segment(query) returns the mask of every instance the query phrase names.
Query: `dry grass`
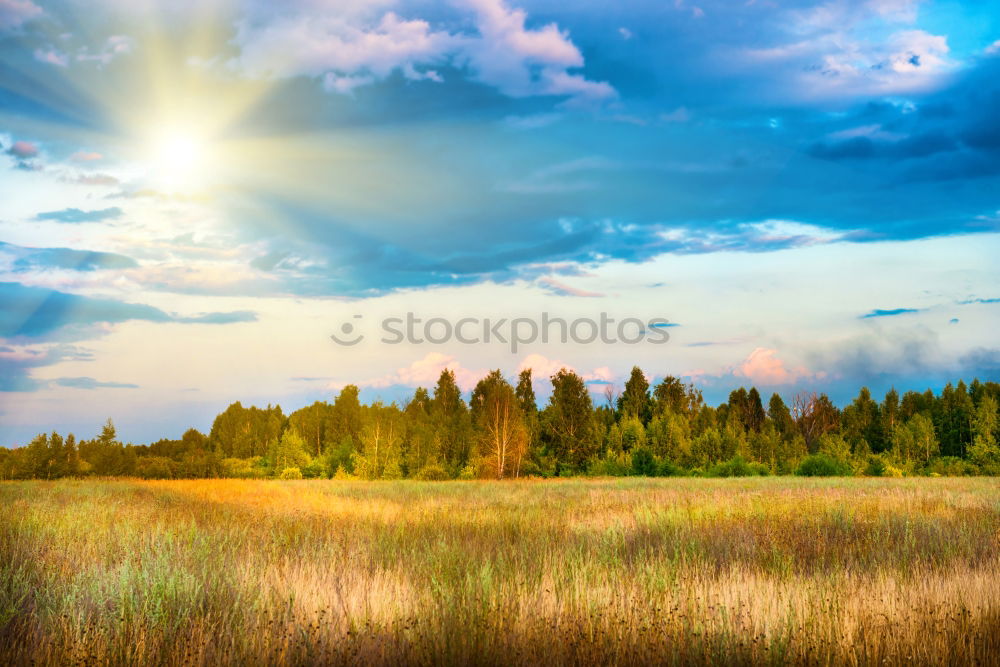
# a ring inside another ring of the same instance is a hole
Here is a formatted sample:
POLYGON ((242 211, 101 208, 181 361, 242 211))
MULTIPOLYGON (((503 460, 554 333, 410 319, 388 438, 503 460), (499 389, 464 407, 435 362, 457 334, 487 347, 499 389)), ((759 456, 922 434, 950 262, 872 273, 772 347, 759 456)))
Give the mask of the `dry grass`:
POLYGON ((494 483, 207 481, 173 482, 83 481, 3 483, 0 491, 0 662, 16 664, 290 664, 341 663, 567 664, 620 663, 988 664, 1000 661, 1000 488, 994 479, 824 480, 760 478, 741 480, 639 480, 494 483))

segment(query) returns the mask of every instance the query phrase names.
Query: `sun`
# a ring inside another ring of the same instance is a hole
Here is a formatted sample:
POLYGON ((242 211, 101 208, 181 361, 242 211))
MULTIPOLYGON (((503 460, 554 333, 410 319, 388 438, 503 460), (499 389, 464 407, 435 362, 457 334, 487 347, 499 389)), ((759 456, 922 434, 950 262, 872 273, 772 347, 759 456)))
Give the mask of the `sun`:
POLYGON ((210 144, 204 136, 194 129, 189 127, 168 125, 157 128, 151 135, 147 160, 150 179, 156 188, 169 193, 188 193, 206 187, 210 176, 213 157, 210 144))

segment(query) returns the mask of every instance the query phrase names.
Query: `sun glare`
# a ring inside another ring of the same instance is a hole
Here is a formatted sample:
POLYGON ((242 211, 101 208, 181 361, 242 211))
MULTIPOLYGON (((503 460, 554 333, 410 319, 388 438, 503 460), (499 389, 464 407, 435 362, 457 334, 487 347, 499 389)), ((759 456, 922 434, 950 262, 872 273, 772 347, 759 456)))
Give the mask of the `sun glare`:
POLYGON ((181 127, 166 127, 155 132, 151 144, 149 160, 150 173, 154 185, 163 190, 176 192, 181 191, 187 192, 206 186, 205 180, 210 174, 209 168, 211 157, 208 144, 197 132, 181 127))

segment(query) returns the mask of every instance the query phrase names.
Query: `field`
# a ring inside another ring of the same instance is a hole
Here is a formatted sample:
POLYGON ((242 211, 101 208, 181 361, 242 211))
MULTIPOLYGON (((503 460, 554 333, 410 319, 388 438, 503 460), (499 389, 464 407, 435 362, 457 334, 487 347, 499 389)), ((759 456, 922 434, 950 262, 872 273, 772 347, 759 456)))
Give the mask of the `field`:
POLYGON ((988 664, 1000 661, 1000 485, 994 479, 756 479, 648 479, 498 482, 178 481, 168 482, 100 481, 12 482, 0 486, 0 664, 538 664, 651 663, 988 664))

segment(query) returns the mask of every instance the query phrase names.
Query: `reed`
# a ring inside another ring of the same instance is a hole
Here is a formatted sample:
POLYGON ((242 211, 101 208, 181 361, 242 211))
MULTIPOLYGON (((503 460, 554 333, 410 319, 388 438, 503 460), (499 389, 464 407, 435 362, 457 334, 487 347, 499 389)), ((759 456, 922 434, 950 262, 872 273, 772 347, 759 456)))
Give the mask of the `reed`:
POLYGON ((1000 654, 1000 485, 988 478, 854 479, 747 478, 461 482, 242 481, 236 480, 7 482, 0 489, 0 662, 12 664, 551 664, 780 664, 989 664, 1000 654))

